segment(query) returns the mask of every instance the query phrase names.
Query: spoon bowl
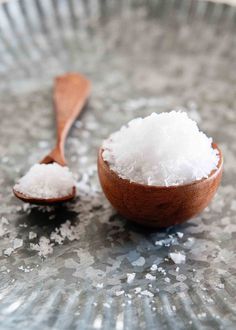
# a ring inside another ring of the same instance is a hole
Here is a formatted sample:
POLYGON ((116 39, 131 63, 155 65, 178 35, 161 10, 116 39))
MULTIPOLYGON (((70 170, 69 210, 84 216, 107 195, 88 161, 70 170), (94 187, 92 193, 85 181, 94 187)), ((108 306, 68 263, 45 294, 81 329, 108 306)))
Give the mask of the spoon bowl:
POLYGON ((219 155, 219 161, 216 169, 212 171, 208 177, 203 179, 186 184, 174 186, 150 186, 133 182, 119 177, 115 172, 111 170, 108 163, 102 157, 103 150, 101 147, 98 154, 98 173, 103 192, 112 205, 121 215, 130 220, 139 224, 151 227, 166 227, 182 223, 195 216, 201 212, 211 201, 221 181, 223 166, 223 157, 221 152, 217 145, 213 143, 212 147, 218 151, 219 155))
POLYGON ((32 204, 44 205, 51 204, 55 204, 65 202, 67 202, 71 200, 75 197, 76 193, 76 188, 74 187, 73 186, 71 194, 65 196, 53 198, 37 198, 29 196, 17 191, 13 188, 13 192, 15 196, 24 202, 32 204))

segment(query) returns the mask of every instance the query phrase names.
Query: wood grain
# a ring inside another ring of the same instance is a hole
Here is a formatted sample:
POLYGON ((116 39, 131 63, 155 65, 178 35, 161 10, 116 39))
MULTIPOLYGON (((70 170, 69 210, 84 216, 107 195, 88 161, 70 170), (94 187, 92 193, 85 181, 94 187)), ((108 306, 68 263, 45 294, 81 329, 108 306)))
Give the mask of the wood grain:
POLYGON ((110 169, 108 164, 103 160, 102 155, 103 150, 99 149, 98 160, 98 173, 101 185, 105 195, 110 202, 117 211, 126 218, 143 225, 151 227, 166 227, 181 223, 195 216, 203 210, 211 201, 221 181, 223 166, 223 159, 221 151, 214 143, 213 148, 217 149, 220 157, 217 169, 212 172, 209 177, 189 184, 168 187, 160 186, 150 186, 132 182, 121 178, 114 172, 110 169))
POLYGON ((54 107, 56 115, 57 131, 57 140, 55 148, 40 162, 43 163, 49 163, 56 162, 62 166, 66 165, 66 161, 64 155, 64 150, 65 140, 69 130, 71 126, 82 110, 90 92, 90 82, 86 78, 79 74, 75 73, 71 73, 59 76, 55 79, 53 97, 54 107))

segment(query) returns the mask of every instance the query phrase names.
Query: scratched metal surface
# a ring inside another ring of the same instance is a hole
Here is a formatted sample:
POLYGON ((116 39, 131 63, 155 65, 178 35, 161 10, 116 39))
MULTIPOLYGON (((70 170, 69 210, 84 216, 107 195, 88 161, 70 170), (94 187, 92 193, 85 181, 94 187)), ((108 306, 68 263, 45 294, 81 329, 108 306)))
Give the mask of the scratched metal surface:
POLYGON ((235 86, 236 81, 235 38, 236 12, 234 7, 209 2, 176 0, 160 1, 44 0, 21 0, 4 3, 0 6, 0 112, 1 116, 0 145, 0 329, 9 329, 113 329, 236 329, 236 269, 235 265, 236 209, 235 174, 236 150, 236 109, 235 86), (96 174, 96 152, 103 139, 132 118, 149 114, 154 111, 167 111, 177 107, 185 110, 222 148, 225 159, 223 182, 212 204, 199 216, 183 225, 158 232, 134 227, 115 213, 102 194, 96 174), (55 132, 51 98, 52 79, 56 75, 74 69, 86 74, 93 82, 93 92, 86 109, 71 131, 66 145, 66 155, 78 182, 78 196, 74 202, 59 208, 46 208, 24 205, 12 196, 11 186, 32 164, 40 159, 53 145, 55 132), (50 235, 68 219, 73 226, 76 236, 63 238, 60 245, 50 235), (41 258, 32 246, 39 243, 41 237, 46 237, 52 253, 41 258), (169 257, 170 251, 182 251, 186 256, 186 263, 177 267, 169 257), (21 246, 9 253, 17 237, 21 246), (37 237, 29 239, 29 232, 37 233, 37 237))

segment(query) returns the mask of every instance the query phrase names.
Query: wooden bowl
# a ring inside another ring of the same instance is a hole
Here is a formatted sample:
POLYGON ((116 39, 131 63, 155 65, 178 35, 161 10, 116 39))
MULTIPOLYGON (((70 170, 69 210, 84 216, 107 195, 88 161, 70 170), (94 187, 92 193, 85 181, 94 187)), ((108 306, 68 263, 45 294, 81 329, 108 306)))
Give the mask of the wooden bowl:
POLYGON ((163 186, 150 186, 137 183, 121 178, 113 171, 109 167, 108 163, 103 160, 102 156, 103 148, 100 149, 98 155, 98 174, 103 191, 107 198, 115 209, 126 218, 143 225, 151 227, 166 227, 181 223, 195 216, 203 210, 211 201, 221 181, 223 165, 223 159, 221 151, 216 144, 212 144, 213 148, 218 150, 219 154, 219 162, 216 170, 212 171, 209 177, 187 184, 167 187, 163 186))

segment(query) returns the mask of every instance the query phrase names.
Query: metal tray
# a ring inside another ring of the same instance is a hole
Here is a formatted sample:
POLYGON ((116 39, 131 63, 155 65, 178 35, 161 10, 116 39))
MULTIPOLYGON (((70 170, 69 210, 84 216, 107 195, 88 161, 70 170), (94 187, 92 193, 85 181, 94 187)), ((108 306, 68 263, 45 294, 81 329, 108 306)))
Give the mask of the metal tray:
POLYGON ((4 1, 0 6, 0 110, 1 116, 0 141, 0 217, 1 221, 0 256, 0 329, 12 329, 172 329, 235 329, 236 323, 236 268, 235 264, 236 212, 235 172, 236 150, 235 135, 236 111, 235 85, 236 81, 235 8, 224 4, 203 1, 177 0, 161 1, 43 0, 4 1), (102 195, 96 172, 96 152, 104 138, 132 118, 149 114, 154 111, 168 111, 176 107, 185 110, 222 148, 225 159, 223 182, 212 204, 198 217, 180 226, 158 231, 150 231, 130 224, 116 214, 102 195), (52 77, 67 71, 80 71, 93 81, 93 92, 86 109, 73 128, 67 142, 66 152, 69 163, 78 180, 78 196, 74 202, 55 209, 24 205, 12 196, 12 185, 33 163, 38 161, 54 144, 54 119, 51 100, 52 77), (54 244, 53 253, 42 259, 32 247, 43 236, 47 238, 68 219, 73 226, 77 236, 64 239, 63 244, 54 244), (186 264, 176 265, 169 257, 169 253, 176 250, 186 254, 186 264), (6 256, 14 241, 23 245, 6 256), (127 274, 134 274, 136 278, 127 282, 127 274), (29 239, 29 232, 36 232, 38 237, 29 239))

